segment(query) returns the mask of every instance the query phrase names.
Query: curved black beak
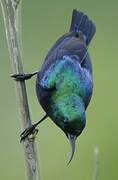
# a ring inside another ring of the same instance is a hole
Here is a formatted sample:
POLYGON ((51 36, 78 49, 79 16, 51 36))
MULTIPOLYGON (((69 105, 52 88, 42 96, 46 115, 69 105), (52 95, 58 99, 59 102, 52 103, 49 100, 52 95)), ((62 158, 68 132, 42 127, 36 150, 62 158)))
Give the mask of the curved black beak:
POLYGON ((68 137, 71 148, 71 153, 70 151, 69 159, 67 165, 69 165, 74 155, 75 149, 76 138, 78 138, 74 135, 68 134, 68 137))

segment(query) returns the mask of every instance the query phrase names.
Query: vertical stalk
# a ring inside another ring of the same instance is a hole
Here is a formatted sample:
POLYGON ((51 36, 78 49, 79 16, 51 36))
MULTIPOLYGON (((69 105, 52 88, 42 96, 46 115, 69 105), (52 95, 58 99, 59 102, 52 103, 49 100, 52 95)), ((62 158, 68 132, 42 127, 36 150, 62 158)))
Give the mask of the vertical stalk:
POLYGON ((98 147, 96 147, 94 152, 95 154, 95 170, 93 178, 93 180, 98 180, 99 176, 99 166, 100 162, 99 151, 98 147))
MULTIPOLYGON (((20 45, 19 40, 17 25, 16 20, 18 11, 17 10, 17 4, 18 0, 0 0, 0 2, 2 9, 4 19, 5 27, 7 42, 10 54, 10 59, 11 61, 13 74, 23 73, 23 69, 21 53, 20 45)), ((38 169, 38 163, 36 149, 35 138, 26 138, 26 140, 22 143, 24 148, 25 158, 27 173, 27 179, 30 180, 36 180, 40 179, 38 169)), ((25 128, 30 126, 31 124, 31 119, 30 115, 28 102, 26 89, 25 82, 16 82, 17 99, 18 103, 18 107, 20 112, 21 118, 20 120, 22 125, 22 129, 26 129, 25 128)))

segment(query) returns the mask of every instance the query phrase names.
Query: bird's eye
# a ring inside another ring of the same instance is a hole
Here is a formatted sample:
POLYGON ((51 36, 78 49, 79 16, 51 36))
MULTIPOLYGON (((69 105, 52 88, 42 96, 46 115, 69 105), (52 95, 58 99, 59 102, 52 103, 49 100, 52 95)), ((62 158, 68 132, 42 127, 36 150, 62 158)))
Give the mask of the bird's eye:
POLYGON ((64 119, 64 126, 67 126, 69 124, 68 119, 64 119))
POLYGON ((67 126, 68 124, 68 122, 64 122, 64 125, 67 126))

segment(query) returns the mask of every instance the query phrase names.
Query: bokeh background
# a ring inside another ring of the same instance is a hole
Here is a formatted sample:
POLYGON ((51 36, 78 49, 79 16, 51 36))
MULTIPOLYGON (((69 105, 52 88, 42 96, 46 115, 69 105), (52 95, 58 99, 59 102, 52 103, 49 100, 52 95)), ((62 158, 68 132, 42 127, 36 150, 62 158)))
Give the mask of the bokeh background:
MULTIPOLYGON (((48 0, 50 1, 42 0, 38 1, 26 0, 22 0, 22 25, 23 47, 23 61, 25 72, 31 72, 40 69, 41 65, 48 50, 59 36, 68 31, 70 23, 72 9, 75 8, 83 11, 91 17, 96 24, 97 32, 89 48, 90 53, 92 58, 94 74, 94 92, 92 100, 87 112, 87 125, 85 130, 81 136, 78 139, 76 152, 73 160, 70 165, 71 166, 66 167, 69 149, 70 148, 67 140, 62 131, 54 125, 50 119, 48 119, 40 125, 39 132, 37 136, 38 150, 42 180, 92 180, 95 167, 95 163, 94 150, 96 146, 99 148, 100 156, 100 173, 99 180, 118 180, 118 113, 118 61, 118 1, 114 0, 88 0, 90 1, 82 0, 48 0)), ((24 162, 24 158, 22 146, 19 142, 20 126, 18 108, 17 110, 16 96, 14 86, 15 82, 11 80, 10 75, 12 73, 7 47, 2 14, 0 8, 0 180, 18 180, 25 179, 24 162)), ((35 77, 33 79, 27 82, 27 87, 31 114, 33 121, 36 121, 44 115, 44 112, 38 103, 35 91, 35 77)))

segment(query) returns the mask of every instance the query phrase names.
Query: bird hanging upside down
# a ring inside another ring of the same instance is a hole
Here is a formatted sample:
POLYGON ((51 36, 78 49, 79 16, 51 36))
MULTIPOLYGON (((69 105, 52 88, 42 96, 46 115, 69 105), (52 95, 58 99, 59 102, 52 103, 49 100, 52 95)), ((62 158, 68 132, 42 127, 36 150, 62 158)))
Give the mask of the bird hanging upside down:
POLYGON ((39 122, 26 129, 21 135, 21 140, 23 140, 29 135, 35 131, 36 126, 49 116, 55 124, 63 130, 70 142, 71 147, 72 151, 68 163, 71 161, 74 154, 75 148, 75 142, 77 138, 82 132, 85 127, 86 123, 86 110, 90 101, 92 94, 93 89, 92 66, 90 57, 87 50, 88 46, 94 35, 96 30, 95 26, 91 20, 83 13, 73 9, 72 19, 70 29, 70 31, 57 40, 57 41, 48 53, 42 66, 40 71, 30 74, 18 74, 12 75, 17 81, 21 81, 26 80, 30 78, 37 73, 36 88, 37 97, 46 114, 39 122))

